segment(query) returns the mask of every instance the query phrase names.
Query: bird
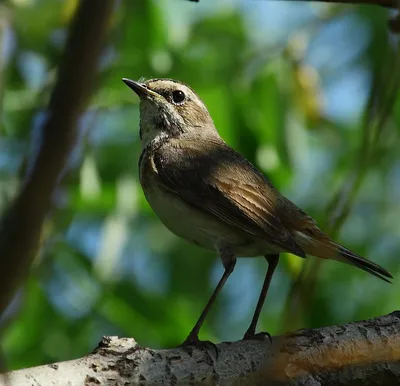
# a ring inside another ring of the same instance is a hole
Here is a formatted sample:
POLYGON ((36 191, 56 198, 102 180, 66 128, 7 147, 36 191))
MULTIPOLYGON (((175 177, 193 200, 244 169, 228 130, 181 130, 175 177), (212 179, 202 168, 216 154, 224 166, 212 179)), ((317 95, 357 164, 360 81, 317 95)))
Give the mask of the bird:
POLYGON ((192 88, 177 80, 162 78, 136 81, 124 77, 123 81, 140 99, 140 113, 139 134, 142 150, 139 160, 139 178, 146 199, 159 219, 172 233, 192 243, 217 253, 224 268, 224 272, 203 311, 182 346, 200 345, 199 333, 209 311, 235 267, 238 257, 264 257, 269 263, 260 295, 250 324, 243 338, 247 340, 264 339, 268 333, 256 333, 257 323, 274 273, 279 261, 280 254, 286 252, 305 259, 307 255, 335 260, 357 267, 389 283, 393 277, 387 270, 351 251, 333 240, 319 228, 315 220, 279 192, 267 177, 243 156, 227 144, 221 137, 205 104, 192 88))

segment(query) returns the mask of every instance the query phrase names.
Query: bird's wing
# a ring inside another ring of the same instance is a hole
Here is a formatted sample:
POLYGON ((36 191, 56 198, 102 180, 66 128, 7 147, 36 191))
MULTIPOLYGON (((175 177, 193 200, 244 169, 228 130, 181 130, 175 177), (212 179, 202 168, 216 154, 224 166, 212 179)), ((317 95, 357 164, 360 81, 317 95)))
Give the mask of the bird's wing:
POLYGON ((169 149, 159 149, 153 156, 153 160, 160 182, 165 189, 177 195, 189 204, 216 217, 221 221, 244 232, 253 237, 265 240, 279 247, 284 251, 290 252, 305 258, 305 252, 298 246, 288 230, 283 224, 279 215, 281 208, 281 197, 268 180, 248 161, 220 140, 211 140, 205 141, 203 137, 200 141, 187 140, 171 141, 168 145, 169 149))

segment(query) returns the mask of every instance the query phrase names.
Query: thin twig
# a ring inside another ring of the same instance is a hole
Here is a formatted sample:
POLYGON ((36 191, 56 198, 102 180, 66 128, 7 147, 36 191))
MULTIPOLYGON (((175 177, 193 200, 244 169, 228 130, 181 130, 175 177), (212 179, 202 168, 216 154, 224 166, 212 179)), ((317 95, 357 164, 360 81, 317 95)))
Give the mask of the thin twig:
MULTIPOLYGON (((393 8, 393 9, 397 8, 396 1, 394 0, 266 0, 269 1, 283 1, 287 2, 291 1, 296 2, 320 2, 336 4, 341 4, 358 5, 362 4, 367 5, 374 5, 383 7, 388 8, 393 8)), ((187 1, 194 2, 199 2, 199 0, 189 0, 187 1)))

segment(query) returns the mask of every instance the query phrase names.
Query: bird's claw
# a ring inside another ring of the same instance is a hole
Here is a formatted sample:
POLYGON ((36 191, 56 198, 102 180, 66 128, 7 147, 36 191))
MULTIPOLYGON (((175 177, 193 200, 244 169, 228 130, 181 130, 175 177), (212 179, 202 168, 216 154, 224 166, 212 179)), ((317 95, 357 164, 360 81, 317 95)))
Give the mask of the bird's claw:
POLYGON ((203 341, 199 340, 198 336, 193 336, 193 337, 189 335, 185 341, 180 345, 178 347, 185 349, 186 352, 190 347, 194 347, 205 350, 209 350, 211 348, 215 350, 216 354, 216 359, 218 359, 219 351, 217 345, 210 341, 203 341))
POLYGON ((272 339, 271 335, 267 332, 254 333, 252 332, 247 331, 244 336, 243 339, 244 340, 257 340, 262 341, 268 339, 272 344, 272 339))

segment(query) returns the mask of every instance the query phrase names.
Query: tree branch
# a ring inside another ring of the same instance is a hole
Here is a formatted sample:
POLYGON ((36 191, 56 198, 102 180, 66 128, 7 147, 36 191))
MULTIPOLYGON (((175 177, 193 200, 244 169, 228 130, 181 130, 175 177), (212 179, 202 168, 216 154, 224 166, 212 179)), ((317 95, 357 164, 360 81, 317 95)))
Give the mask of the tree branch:
POLYGON ((28 382, 38 386, 77 385, 165 385, 212 384, 225 385, 239 384, 244 385, 294 385, 360 385, 367 386, 378 385, 382 386, 398 384, 400 377, 400 311, 374 319, 338 326, 300 330, 290 334, 273 338, 273 343, 257 341, 242 341, 231 343, 222 343, 218 345, 218 358, 214 348, 204 349, 181 349, 153 350, 141 347, 131 338, 104 337, 94 352, 85 357, 70 361, 11 372, 7 374, 0 386, 8 384, 24 384, 28 382))
POLYGON ((4 311, 15 292, 27 275, 39 245, 42 226, 51 208, 52 197, 61 177, 70 153, 78 137, 77 123, 88 102, 97 71, 97 66, 115 0, 83 0, 78 3, 76 15, 70 29, 64 55, 61 59, 58 74, 58 79, 52 94, 47 112, 47 117, 41 128, 42 140, 40 148, 29 173, 26 177, 21 191, 2 219, 0 225, 0 314, 4 311))
MULTIPOLYGON (((395 9, 397 8, 397 4, 395 0, 271 0, 274 1, 286 1, 284 2, 294 1, 299 2, 297 1, 304 2, 321 2, 337 4, 339 3, 341 4, 358 5, 362 4, 367 5, 374 5, 381 6, 387 8, 391 8, 395 9)), ((194 2, 198 2, 201 0, 189 0, 187 1, 194 2)))

